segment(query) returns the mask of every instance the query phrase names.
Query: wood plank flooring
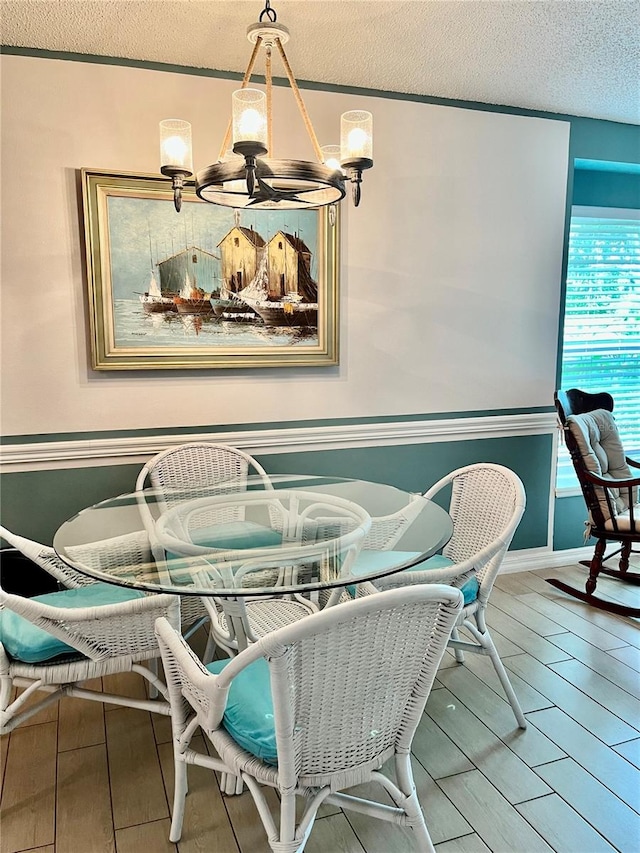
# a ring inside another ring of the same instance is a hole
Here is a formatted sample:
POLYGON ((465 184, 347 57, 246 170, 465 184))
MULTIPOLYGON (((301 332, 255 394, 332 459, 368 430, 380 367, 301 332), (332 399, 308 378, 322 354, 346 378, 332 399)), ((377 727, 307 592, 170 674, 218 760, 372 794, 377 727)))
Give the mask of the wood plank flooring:
MULTIPOLYGON (((437 853, 587 853, 640 851, 640 620, 626 619, 593 609, 546 584, 544 578, 559 575, 583 586, 585 569, 577 567, 503 575, 495 585, 487 620, 530 724, 526 732, 519 731, 488 658, 468 654, 463 667, 447 652, 414 742, 413 765, 418 792, 437 853)), ((166 853, 269 853, 264 831, 250 796, 222 797, 215 773, 191 766, 183 839, 176 846, 168 841, 173 779, 170 723, 166 718, 131 709, 65 699, 0 741, 0 853, 166 853)), ((411 853, 418 850, 411 832, 358 814, 324 806, 306 846, 307 853, 411 853)), ((601 595, 640 600, 640 591, 603 576, 597 587, 601 595)), ((139 693, 137 677, 119 678, 118 686, 139 693)), ((277 795, 271 791, 271 806, 277 808, 277 795)), ((373 785, 365 789, 380 796, 373 785)))

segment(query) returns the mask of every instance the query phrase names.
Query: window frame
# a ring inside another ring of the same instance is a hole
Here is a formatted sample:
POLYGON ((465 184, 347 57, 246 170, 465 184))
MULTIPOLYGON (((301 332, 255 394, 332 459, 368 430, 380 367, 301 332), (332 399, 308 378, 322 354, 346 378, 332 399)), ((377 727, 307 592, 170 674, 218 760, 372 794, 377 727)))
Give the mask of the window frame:
MULTIPOLYGON (((571 235, 571 225, 574 218, 611 219, 636 220, 640 223, 640 209, 630 208, 572 205, 570 212, 569 234, 567 248, 569 254, 571 235)), ((558 443, 555 477, 555 491, 556 497, 566 497, 580 495, 581 491, 571 465, 569 456, 561 439, 558 443)), ((562 327, 560 331, 562 343, 560 365, 560 375, 562 378, 565 371, 565 358, 566 344, 565 337, 567 310, 567 296, 569 292, 570 268, 570 258, 568 253, 565 285, 563 299, 563 318, 562 327)), ((573 386, 572 382, 566 385, 565 380, 561 378, 559 386, 565 390, 573 386)), ((584 391, 608 391, 606 387, 591 388, 583 387, 584 391)), ((638 448, 624 448, 629 455, 636 453, 638 448)))

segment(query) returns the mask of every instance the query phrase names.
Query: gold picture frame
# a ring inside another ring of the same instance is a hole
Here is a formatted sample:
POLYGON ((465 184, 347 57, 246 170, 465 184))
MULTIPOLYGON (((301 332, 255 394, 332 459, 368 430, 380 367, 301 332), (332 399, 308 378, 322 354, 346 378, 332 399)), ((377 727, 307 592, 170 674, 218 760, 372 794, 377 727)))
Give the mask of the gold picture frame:
POLYGON ((339 210, 324 208, 309 210, 234 210, 198 200, 192 181, 184 187, 181 213, 175 213, 170 183, 161 176, 82 169, 82 182, 92 367, 96 370, 138 370, 322 366, 338 364, 339 210))

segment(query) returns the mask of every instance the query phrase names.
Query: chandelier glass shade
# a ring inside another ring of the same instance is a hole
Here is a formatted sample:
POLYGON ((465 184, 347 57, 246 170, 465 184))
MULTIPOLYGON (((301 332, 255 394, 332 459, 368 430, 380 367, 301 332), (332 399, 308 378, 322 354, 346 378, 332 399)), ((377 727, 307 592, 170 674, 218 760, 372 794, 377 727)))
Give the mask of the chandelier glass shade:
MULTIPOLYGON (((240 89, 232 95, 232 113, 217 162, 197 172, 195 180, 196 194, 204 201, 233 208, 274 209, 304 209, 336 204, 345 198, 345 182, 352 182, 352 198, 356 206, 360 203, 362 172, 372 166, 372 113, 357 110, 342 114, 340 144, 320 147, 283 47, 290 37, 287 28, 277 23, 277 16, 267 0, 259 22, 248 27, 247 37, 254 46, 240 89), (272 84, 271 61, 274 48, 278 52, 316 156, 316 161, 275 159, 272 155, 272 84), (249 86, 258 54, 262 48, 265 53, 265 91, 249 86)), ((180 211, 183 183, 193 175, 191 124, 179 119, 165 119, 160 124, 161 173, 171 178, 176 210, 180 211)))

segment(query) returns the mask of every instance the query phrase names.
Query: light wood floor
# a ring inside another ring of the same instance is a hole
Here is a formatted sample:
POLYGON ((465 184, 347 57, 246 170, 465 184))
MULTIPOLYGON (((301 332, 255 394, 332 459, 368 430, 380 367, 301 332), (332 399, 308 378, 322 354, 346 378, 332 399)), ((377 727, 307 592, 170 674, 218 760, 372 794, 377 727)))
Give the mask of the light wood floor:
MULTIPOLYGON (((600 612, 562 594, 543 581, 559 571, 541 571, 500 576, 492 595, 488 621, 530 724, 525 733, 517 729, 488 659, 469 655, 463 668, 447 653, 414 741, 414 774, 430 832, 439 853, 511 853, 616 851, 635 853, 640 847, 640 622, 600 612)), ((183 840, 177 846, 167 842, 173 776, 169 719, 134 710, 67 699, 2 740, 1 853, 36 850, 40 853, 199 853, 266 853, 268 847, 250 795, 222 798, 214 775, 192 766, 183 840)), ((407 853, 417 849, 410 831, 325 806, 313 829, 306 850, 310 853, 407 853)), ((615 596, 640 597, 640 591, 602 578, 598 591, 615 596)), ((584 569, 575 567, 561 572, 582 582, 584 569)), ((135 678, 126 680, 130 691, 141 690, 135 678)))

